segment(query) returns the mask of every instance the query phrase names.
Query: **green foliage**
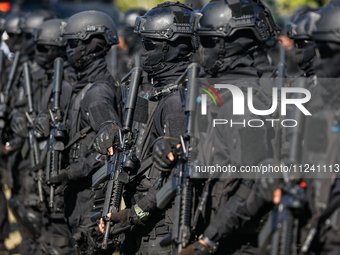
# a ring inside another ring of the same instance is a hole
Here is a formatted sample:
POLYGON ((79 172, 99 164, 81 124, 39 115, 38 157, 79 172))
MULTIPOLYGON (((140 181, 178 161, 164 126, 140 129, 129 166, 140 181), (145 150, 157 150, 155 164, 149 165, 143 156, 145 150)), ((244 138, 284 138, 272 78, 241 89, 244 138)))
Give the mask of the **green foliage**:
POLYGON ((320 7, 330 1, 328 0, 276 0, 276 6, 279 12, 283 14, 294 12, 294 11, 303 6, 309 6, 313 8, 320 7))
MULTIPOLYGON (((115 3, 120 11, 124 11, 131 8, 142 8, 146 10, 149 10, 154 7, 158 4, 162 3, 166 0, 115 0, 115 3)), ((180 2, 185 2, 184 0, 180 0, 180 2)))

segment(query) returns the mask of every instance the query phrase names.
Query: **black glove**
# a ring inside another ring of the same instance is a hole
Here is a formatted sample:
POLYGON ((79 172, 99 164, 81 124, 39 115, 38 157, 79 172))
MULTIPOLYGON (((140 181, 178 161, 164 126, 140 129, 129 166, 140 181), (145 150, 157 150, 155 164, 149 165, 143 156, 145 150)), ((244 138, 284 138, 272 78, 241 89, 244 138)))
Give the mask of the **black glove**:
POLYGON ((27 119, 24 113, 20 112, 16 112, 18 113, 15 113, 12 119, 10 126, 13 132, 19 136, 25 138, 28 136, 27 119))
POLYGON ((68 183, 70 179, 69 174, 69 170, 65 169, 62 169, 59 174, 59 175, 50 178, 49 181, 50 184, 57 184, 68 183))
POLYGON ((181 250, 181 252, 177 255, 206 255, 210 254, 210 252, 207 247, 206 247, 202 244, 198 242, 196 242, 192 244, 181 250))
POLYGON ((46 138, 49 136, 50 132, 50 125, 51 117, 49 112, 47 109, 40 112, 35 121, 35 131, 42 137, 46 138))
POLYGON ((95 137, 94 142, 94 147, 97 152, 106 155, 107 153, 108 148, 109 148, 114 145, 114 141, 118 135, 119 131, 121 128, 115 123, 109 122, 111 123, 105 123, 103 127, 100 130, 95 137))
POLYGON ((180 143, 179 139, 170 137, 164 137, 156 141, 153 147, 153 153, 152 155, 155 167, 159 170, 162 171, 171 171, 175 164, 177 159, 176 157, 176 153, 177 149, 176 150, 176 145, 180 143), (170 161, 168 157, 167 157, 170 152, 173 152, 175 159, 173 162, 170 161))
POLYGON ((144 225, 141 219, 138 217, 136 212, 134 208, 130 209, 125 209, 117 213, 112 213, 111 216, 111 222, 116 223, 120 223, 122 227, 124 227, 128 225, 144 225))
POLYGON ((112 213, 111 216, 111 222, 115 224, 110 230, 110 234, 113 235, 118 235, 125 232, 128 229, 133 225, 137 225, 144 226, 146 225, 142 222, 147 220, 150 213, 146 213, 141 210, 138 206, 139 205, 135 205, 135 207, 131 209, 125 209, 117 213, 112 213), (139 214, 140 215, 137 215, 136 210, 138 210, 139 214), (137 207, 139 209, 134 209, 137 207))

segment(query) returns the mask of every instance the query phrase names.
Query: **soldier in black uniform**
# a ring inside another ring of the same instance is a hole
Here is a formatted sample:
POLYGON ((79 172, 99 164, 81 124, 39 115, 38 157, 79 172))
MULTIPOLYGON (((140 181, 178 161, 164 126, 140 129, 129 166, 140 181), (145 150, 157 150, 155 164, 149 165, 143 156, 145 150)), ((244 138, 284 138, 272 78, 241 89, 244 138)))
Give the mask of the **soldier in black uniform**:
POLYGON ((40 68, 34 60, 34 43, 32 40, 32 33, 33 29, 44 21, 55 17, 50 13, 43 10, 28 13, 17 21, 17 18, 8 20, 8 28, 16 25, 15 29, 11 29, 12 37, 12 42, 10 48, 20 53, 20 57, 16 75, 11 90, 11 94, 10 125, 12 136, 6 143, 6 148, 10 151, 9 162, 9 166, 13 172, 15 184, 9 204, 21 227, 20 229, 23 240, 20 248, 22 253, 40 253, 39 243, 37 239, 40 235, 42 226, 41 221, 42 211, 43 211, 35 193, 32 189, 35 183, 32 176, 29 174, 32 164, 29 155, 29 147, 26 141, 28 134, 28 122, 25 114, 27 103, 25 91, 22 78, 22 64, 27 62, 32 72, 40 68))
MULTIPOLYGON (((53 83, 52 81, 54 73, 53 65, 56 58, 60 57, 66 60, 66 41, 60 35, 60 28, 63 20, 57 19, 52 19, 44 22, 33 31, 33 40, 36 45, 35 60, 41 68, 32 74, 33 81, 32 84, 32 89, 34 105, 34 110, 39 114, 35 121, 35 128, 37 139, 39 142, 42 154, 49 136, 50 122, 50 114, 48 110, 52 108, 52 91, 53 83)), ((44 197, 44 209, 42 222, 44 226, 39 240, 43 254, 75 254, 74 249, 70 241, 70 233, 64 218, 64 206, 63 195, 60 189, 55 195, 54 200, 54 208, 49 208, 49 188, 42 180, 42 184, 45 192, 44 197)), ((64 112, 70 97, 72 89, 71 85, 67 82, 63 80, 61 91, 60 109, 64 112)), ((31 183, 31 192, 38 196, 37 182, 31 183)), ((39 178, 38 173, 34 172, 32 174, 36 180, 39 178)))
MULTIPOLYGON (((141 52, 141 66, 147 73, 146 80, 143 86, 148 85, 148 89, 141 93, 138 98, 141 109, 135 113, 134 119, 140 134, 136 142, 136 154, 139 160, 143 160, 150 156, 153 143, 159 138, 165 137, 169 140, 177 142, 177 138, 185 132, 185 116, 178 91, 166 94, 154 101, 147 100, 147 95, 157 90, 161 91, 166 85, 174 84, 183 73, 189 65, 191 57, 197 47, 197 42, 190 23, 192 8, 180 3, 166 2, 152 9, 136 20, 135 30, 142 38, 143 48, 141 52)), ((121 254, 172 254, 176 251, 170 247, 162 247, 158 244, 171 228, 171 212, 157 209, 155 205, 155 195, 159 187, 156 183, 162 171, 171 171, 174 165, 166 166, 156 165, 140 177, 137 182, 127 184, 124 197, 127 208, 118 213, 112 214, 111 220, 120 227, 115 226, 115 231, 130 225, 134 225, 125 235, 125 239, 120 249, 121 254)), ((95 140, 96 149, 102 153, 106 153, 112 142, 117 132, 108 132, 114 128, 110 127, 100 131, 95 140), (101 137, 108 137, 105 141, 101 137)), ((103 221, 99 227, 103 231, 103 221)))
MULTIPOLYGON (((325 91, 321 96, 323 104, 317 111, 313 112, 312 116, 307 116, 305 122, 304 139, 302 155, 302 162, 311 166, 325 165, 336 167, 339 162, 339 108, 340 110, 338 87, 340 75, 339 61, 340 51, 340 41, 336 31, 340 28, 340 23, 339 19, 340 11, 340 1, 332 1, 318 11, 309 13, 305 27, 308 32, 311 32, 311 38, 315 44, 315 50, 317 57, 317 61, 313 61, 312 67, 318 80, 318 86, 322 87, 325 91)), ((307 180, 307 189, 306 194, 308 206, 308 211, 311 216, 303 227, 301 233, 300 242, 304 244, 303 252, 310 254, 337 254, 340 252, 339 231, 339 219, 340 195, 339 197, 340 183, 338 173, 330 173, 318 173, 312 178, 307 180), (317 231, 313 235, 313 230, 317 231)))
POLYGON ((69 183, 64 193, 65 213, 68 225, 72 233, 72 240, 79 254, 93 254, 96 240, 91 237, 96 233, 97 229, 90 219, 94 203, 94 194, 91 188, 91 174, 105 162, 105 158, 91 150, 92 139, 100 129, 101 124, 111 120, 120 125, 120 103, 121 99, 120 88, 116 86, 115 82, 108 71, 104 57, 111 46, 118 43, 118 38, 116 28, 111 18, 107 15, 98 11, 84 11, 71 16, 62 28, 62 36, 68 43, 66 52, 69 63, 76 70, 77 82, 73 85, 72 94, 66 112, 66 122, 69 138, 69 166, 61 171, 59 175, 50 179, 51 184, 69 183))
MULTIPOLYGON (((0 255, 7 255, 9 254, 5 245, 4 241, 9 235, 9 225, 8 214, 7 201, 3 191, 4 185, 5 183, 9 187, 11 186, 11 182, 10 171, 6 169, 7 151, 6 152, 3 142, 2 133, 1 131, 0 140, 0 166, 1 164, 0 171, 0 255)), ((8 46, 1 39, 1 44, 0 48, 3 52, 3 59, 1 59, 2 63, 1 78, 0 76, 1 82, 0 81, 1 86, 0 89, 1 91, 4 85, 3 82, 2 77, 4 77, 5 69, 4 64, 9 52, 8 46)), ((5 29, 5 15, 2 11, 0 14, 1 18, 0 19, 0 35, 2 35, 5 29)))
MULTIPOLYGON (((265 43, 271 43, 275 38, 278 31, 268 8, 260 1, 234 1, 224 0, 210 2, 196 15, 197 33, 200 37, 203 48, 199 56, 204 69, 210 76, 219 78, 219 83, 235 85, 240 88, 251 87, 261 93, 264 97, 254 96, 254 108, 259 109, 267 109, 266 105, 271 105, 270 90, 263 88, 258 79, 263 75, 263 71, 254 66, 254 59, 251 54, 252 48, 265 43), (253 17, 248 20, 241 23, 242 17, 253 17), (253 20, 257 20, 254 25, 253 20)), ((234 178, 222 179, 213 179, 208 205, 206 211, 211 211, 212 218, 205 219, 209 224, 198 241, 182 250, 179 254, 183 255, 194 254, 207 254, 211 253, 224 254, 257 254, 261 253, 257 247, 257 229, 261 218, 270 208, 270 203, 262 194, 272 194, 269 189, 264 192, 259 192, 261 187, 257 181, 246 176, 241 177, 235 176, 234 178)), ((272 128, 268 125, 258 128, 240 125, 217 125, 213 130, 213 147, 208 147, 204 154, 212 150, 211 161, 213 165, 227 166, 232 165, 237 167, 244 166, 257 165, 263 160, 274 157, 274 150, 271 143, 274 138, 272 128)), ((216 119, 228 119, 238 123, 257 117, 247 109, 244 116, 232 115, 233 101, 227 97, 230 92, 219 91, 223 104, 217 114, 216 119)), ((260 116, 265 118, 270 116, 260 116)))
POLYGON ((312 63, 316 58, 315 50, 314 48, 314 44, 311 38, 309 31, 306 31, 305 26, 309 12, 316 11, 316 9, 307 9, 296 17, 292 23, 287 26, 287 34, 289 38, 294 40, 294 46, 296 47, 295 54, 295 60, 298 65, 303 72, 304 70, 304 76, 312 76, 315 74, 312 63))
POLYGON ((119 81, 134 67, 140 67, 140 52, 142 48, 142 44, 140 38, 134 32, 134 27, 135 21, 138 16, 142 16, 147 12, 142 9, 129 9, 121 14, 119 20, 119 25, 120 45, 115 47, 110 54, 114 54, 114 51, 116 51, 116 59, 113 59, 114 55, 111 56, 112 62, 116 65, 112 67, 112 72, 115 72, 119 81))

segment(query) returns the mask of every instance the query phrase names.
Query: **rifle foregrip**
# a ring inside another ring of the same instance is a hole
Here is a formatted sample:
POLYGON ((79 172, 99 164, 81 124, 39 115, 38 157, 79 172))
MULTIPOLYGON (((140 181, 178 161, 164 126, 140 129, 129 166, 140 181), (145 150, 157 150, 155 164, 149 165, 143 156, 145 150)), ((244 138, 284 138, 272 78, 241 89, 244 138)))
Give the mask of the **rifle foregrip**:
POLYGON ((111 225, 110 221, 107 221, 106 224, 104 232, 104 235, 102 244, 102 248, 103 250, 107 250, 108 246, 108 242, 110 230, 110 225, 111 225))
POLYGON ((112 200, 113 210, 111 211, 118 212, 119 212, 120 208, 121 201, 122 197, 123 188, 123 184, 117 180, 115 182, 114 190, 112 196, 112 200))

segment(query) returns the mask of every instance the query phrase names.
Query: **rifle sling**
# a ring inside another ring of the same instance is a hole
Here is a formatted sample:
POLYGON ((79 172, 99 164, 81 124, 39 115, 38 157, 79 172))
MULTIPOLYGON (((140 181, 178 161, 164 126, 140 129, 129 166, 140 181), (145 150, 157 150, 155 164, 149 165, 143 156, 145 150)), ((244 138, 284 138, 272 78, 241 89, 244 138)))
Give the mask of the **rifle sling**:
POLYGON ((87 134, 92 128, 91 126, 88 126, 84 128, 75 134, 73 138, 65 147, 64 149, 66 150, 67 149, 75 143, 80 139, 85 137, 87 134))
POLYGON ((301 254, 303 254, 307 253, 311 245, 316 234, 322 223, 326 221, 333 213, 336 209, 340 207, 340 195, 336 195, 333 199, 328 205, 319 217, 315 218, 312 222, 312 226, 301 249, 301 254))
POLYGON ((148 156, 148 157, 144 159, 141 163, 140 167, 137 174, 129 180, 131 181, 129 182, 132 182, 142 177, 145 173, 151 166, 153 162, 152 156, 148 156))

